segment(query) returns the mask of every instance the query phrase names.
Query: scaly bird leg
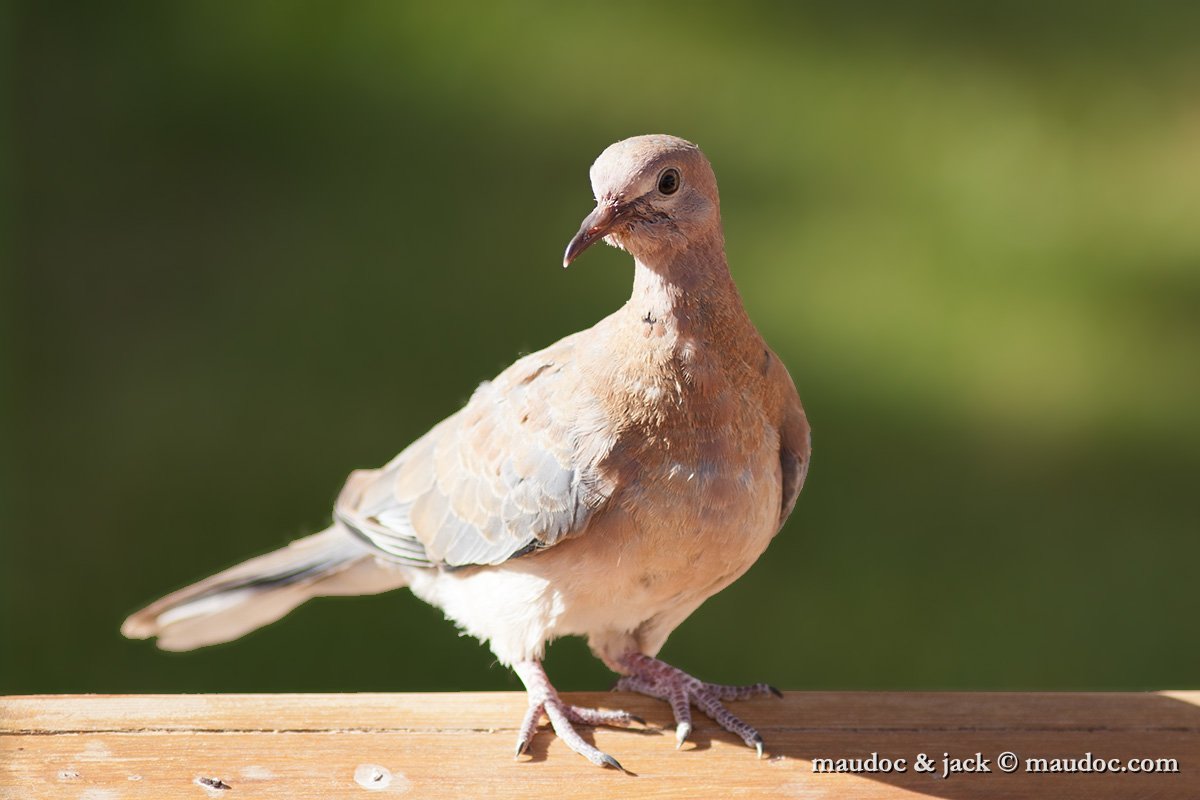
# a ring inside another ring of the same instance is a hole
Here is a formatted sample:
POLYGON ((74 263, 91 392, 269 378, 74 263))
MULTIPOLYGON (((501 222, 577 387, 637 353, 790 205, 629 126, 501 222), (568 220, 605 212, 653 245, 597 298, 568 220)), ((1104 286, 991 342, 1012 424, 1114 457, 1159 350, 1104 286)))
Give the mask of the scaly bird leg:
POLYGON ((632 651, 621 659, 621 664, 629 671, 617 684, 618 689, 636 692, 667 701, 671 706, 677 725, 676 732, 677 748, 681 746, 691 733, 692 727, 690 706, 694 705, 725 729, 741 738, 747 745, 756 749, 759 757, 763 756, 764 743, 760 734, 751 726, 738 718, 725 708, 721 701, 746 699, 751 697, 772 694, 783 697, 778 690, 765 683, 740 686, 729 686, 703 682, 661 660, 632 651))
POLYGON ((536 661, 516 662, 512 667, 527 688, 528 706, 519 731, 516 753, 518 757, 526 751, 537 731, 542 714, 546 715, 558 737, 573 750, 599 766, 610 766, 623 771, 623 767, 612 757, 585 741, 574 728, 573 724, 627 727, 635 723, 645 724, 643 719, 623 711, 594 709, 571 705, 563 702, 550 682, 540 662, 536 661))

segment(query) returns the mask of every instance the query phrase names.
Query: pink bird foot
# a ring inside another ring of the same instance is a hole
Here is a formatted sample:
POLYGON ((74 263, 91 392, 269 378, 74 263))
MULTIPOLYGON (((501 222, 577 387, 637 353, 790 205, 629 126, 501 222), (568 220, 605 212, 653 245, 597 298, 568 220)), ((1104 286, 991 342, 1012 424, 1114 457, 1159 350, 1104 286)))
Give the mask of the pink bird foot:
POLYGON ((558 737, 573 750, 599 766, 609 766, 625 771, 617 760, 585 741, 575 729, 574 725, 628 727, 634 724, 647 724, 641 718, 623 711, 595 709, 577 706, 562 702, 539 661, 527 661, 514 664, 514 669, 526 687, 529 703, 519 731, 516 752, 517 758, 526 751, 536 734, 541 717, 545 714, 558 737))
POLYGON ((747 745, 756 749, 759 758, 763 758, 764 742, 757 730, 734 715, 721 702, 771 694, 782 697, 779 690, 765 683, 737 686, 706 683, 658 659, 639 653, 631 653, 622 658, 622 664, 630 671, 617 684, 617 689, 636 692, 666 701, 671 707, 677 724, 676 731, 677 748, 681 747, 692 731, 691 706, 695 705, 724 729, 740 737, 747 745))

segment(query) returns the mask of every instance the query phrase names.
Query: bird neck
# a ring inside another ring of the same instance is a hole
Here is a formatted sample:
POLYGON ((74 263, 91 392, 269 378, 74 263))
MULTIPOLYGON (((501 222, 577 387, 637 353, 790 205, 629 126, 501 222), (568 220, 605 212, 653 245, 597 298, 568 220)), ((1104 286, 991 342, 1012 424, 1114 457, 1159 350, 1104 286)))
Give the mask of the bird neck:
POLYGON ((749 323, 742 301, 730 274, 722 242, 719 236, 712 241, 698 242, 686 249, 636 258, 633 290, 626 309, 648 325, 679 336, 708 340, 715 335, 721 338, 749 323))

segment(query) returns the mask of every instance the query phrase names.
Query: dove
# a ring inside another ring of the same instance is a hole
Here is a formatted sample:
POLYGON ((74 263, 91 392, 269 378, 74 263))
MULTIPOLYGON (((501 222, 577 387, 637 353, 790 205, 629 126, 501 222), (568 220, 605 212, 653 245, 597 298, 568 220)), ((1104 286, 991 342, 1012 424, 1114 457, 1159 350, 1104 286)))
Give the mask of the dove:
POLYGON ((761 556, 792 512, 809 469, 810 427, 790 373, 751 323, 728 269, 715 172, 698 146, 676 136, 650 135, 625 139, 606 148, 589 170, 596 205, 565 249, 564 268, 600 240, 634 257, 633 290, 627 303, 597 324, 521 359, 475 391, 467 403, 380 468, 352 472, 335 503, 331 527, 172 593, 129 617, 121 631, 130 638, 156 637, 159 648, 178 651, 229 641, 278 619, 312 597, 374 594, 404 587, 444 612, 459 628, 486 643, 501 663, 512 668, 527 689, 528 707, 518 729, 517 756, 526 751, 545 715, 558 738, 593 763, 622 769, 618 761, 579 736, 577 725, 631 726, 642 722, 624 711, 577 707, 560 698, 542 665, 548 643, 562 636, 585 636, 592 652, 619 676, 618 688, 665 700, 675 715, 677 747, 691 734, 693 706, 763 755, 763 737, 728 710, 725 702, 778 691, 766 684, 727 686, 704 682, 656 657, 670 634, 708 598, 734 582, 761 556))

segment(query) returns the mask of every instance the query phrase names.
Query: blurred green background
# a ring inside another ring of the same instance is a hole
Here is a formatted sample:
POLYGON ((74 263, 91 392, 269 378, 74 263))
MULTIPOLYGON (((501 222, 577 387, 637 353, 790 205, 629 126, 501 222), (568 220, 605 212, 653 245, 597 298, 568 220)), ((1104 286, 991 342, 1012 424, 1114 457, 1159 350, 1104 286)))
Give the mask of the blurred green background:
MULTIPOLYGON (((752 317, 792 370, 813 422, 816 460, 794 517, 757 567, 676 631, 664 656, 709 680, 770 681, 788 688, 1127 688, 1200 686, 1196 580, 1200 537, 1200 7, 1196 3, 869 2, 701 4, 99 3, 19 3, 4 13, 9 79, 0 163, 9 189, 2 226, 3 493, 0 521, 0 692, 415 690, 517 688, 488 652, 408 594, 317 601, 239 643, 176 656, 118 636, 124 615, 169 590, 321 527, 348 471, 383 463, 516 357, 594 322, 624 301, 632 278, 627 255, 599 247, 564 273, 560 253, 591 204, 586 168, 607 143, 640 132, 673 132, 703 145, 720 177, 729 256, 752 317)), ((554 645, 547 668, 562 688, 606 688, 612 679, 577 640, 554 645)))

